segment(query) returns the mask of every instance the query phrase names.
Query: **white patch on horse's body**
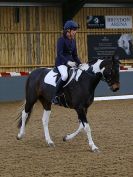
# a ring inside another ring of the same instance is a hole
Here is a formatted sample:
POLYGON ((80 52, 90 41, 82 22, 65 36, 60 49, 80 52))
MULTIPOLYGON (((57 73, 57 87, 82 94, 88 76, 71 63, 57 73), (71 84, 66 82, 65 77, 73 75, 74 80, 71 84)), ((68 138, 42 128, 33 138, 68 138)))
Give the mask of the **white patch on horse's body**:
MULTIPOLYGON (((100 67, 100 65, 103 60, 99 59, 98 59, 96 63, 90 66, 93 68, 92 70, 95 74, 99 72, 103 74, 103 72, 105 68, 104 66, 101 70, 100 67)), ((86 71, 91 67, 86 63, 82 63, 84 64, 80 64, 79 67, 79 68, 76 75, 76 80, 77 82, 82 73, 82 71, 86 71)))
POLYGON ((93 70, 94 73, 102 72, 102 70, 100 70, 100 65, 103 60, 98 59, 96 63, 93 65, 92 64, 93 70))

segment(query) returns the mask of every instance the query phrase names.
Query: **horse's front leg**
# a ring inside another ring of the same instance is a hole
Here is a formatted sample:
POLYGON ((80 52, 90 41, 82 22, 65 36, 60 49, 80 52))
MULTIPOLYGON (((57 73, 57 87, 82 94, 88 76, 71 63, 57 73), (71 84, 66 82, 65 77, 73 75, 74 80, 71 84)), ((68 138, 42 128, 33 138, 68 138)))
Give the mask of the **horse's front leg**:
POLYGON ((72 139, 77 135, 80 133, 83 128, 83 124, 80 122, 79 128, 74 132, 71 134, 69 134, 63 137, 63 141, 71 140, 72 139))
POLYGON ((90 150, 94 152, 98 151, 98 147, 94 144, 91 133, 91 130, 88 122, 86 116, 86 111, 85 113, 84 109, 81 108, 76 110, 79 118, 81 121, 83 125, 84 129, 85 133, 86 132, 89 144, 89 147, 92 149, 90 150))
POLYGON ((48 126, 50 116, 51 112, 52 111, 47 111, 45 109, 43 114, 42 121, 44 130, 44 134, 45 138, 46 141, 49 146, 54 146, 54 143, 51 139, 48 126))
MULTIPOLYGON (((80 123, 78 129, 74 132, 63 137, 63 141, 71 140, 72 139, 76 136, 82 131, 83 127, 83 126, 82 122, 81 122, 79 117, 78 116, 79 122, 80 123)), ((87 113, 87 108, 84 109, 85 113, 86 115, 87 113)))

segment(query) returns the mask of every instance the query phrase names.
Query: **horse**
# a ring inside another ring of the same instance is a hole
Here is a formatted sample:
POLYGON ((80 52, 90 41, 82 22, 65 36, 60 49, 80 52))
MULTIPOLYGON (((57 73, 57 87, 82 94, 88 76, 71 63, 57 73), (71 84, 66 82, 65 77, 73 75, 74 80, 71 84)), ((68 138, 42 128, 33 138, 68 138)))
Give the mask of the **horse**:
MULTIPOLYGON (((88 109, 94 100, 94 95, 95 89, 101 80, 105 81, 109 87, 113 91, 111 92, 115 92, 120 89, 119 74, 119 61, 113 58, 111 59, 105 59, 107 60, 98 59, 89 63, 85 63, 81 64, 76 69, 72 68, 70 69, 71 73, 69 80, 63 88, 62 93, 59 97, 59 106, 67 107, 75 110, 78 116, 79 123, 79 127, 74 133, 64 136, 63 139, 65 141, 72 139, 83 129, 87 135, 88 141, 89 146, 91 151, 95 152, 99 150, 97 146, 94 143, 92 138, 91 131, 89 124, 87 120, 87 113, 88 109)), ((16 138, 19 140, 23 138, 25 134, 25 127, 30 117, 34 103, 35 104, 39 99, 44 109, 42 118, 42 122, 44 131, 44 135, 46 143, 50 146, 55 146, 53 141, 50 136, 48 125, 51 111, 51 105, 52 105, 51 101, 53 96, 55 92, 56 81, 58 74, 53 68, 39 68, 32 71, 29 75, 26 84, 26 100, 19 118, 18 124, 18 128, 21 128, 16 138), (51 82, 52 78, 54 81, 51 82)))

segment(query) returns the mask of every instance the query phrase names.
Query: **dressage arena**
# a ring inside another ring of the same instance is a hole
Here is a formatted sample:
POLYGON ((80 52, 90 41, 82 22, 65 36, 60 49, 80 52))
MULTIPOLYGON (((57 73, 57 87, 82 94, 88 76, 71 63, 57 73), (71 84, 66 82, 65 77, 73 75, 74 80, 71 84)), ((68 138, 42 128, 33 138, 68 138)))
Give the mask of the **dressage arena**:
POLYGON ((133 100, 115 100, 113 101, 95 101, 90 108, 88 115, 93 137, 95 144, 100 148, 100 153, 93 153, 89 151, 86 135, 82 132, 74 139, 68 142, 63 142, 62 137, 68 133, 72 133, 78 126, 78 123, 76 113, 72 110, 56 106, 53 106, 50 124, 50 131, 52 138, 55 143, 55 148, 46 146, 43 136, 43 131, 41 119, 43 111, 41 104, 38 102, 34 107, 33 112, 26 128, 26 133, 25 138, 19 141, 15 139, 18 132, 17 125, 15 118, 16 112, 23 102, 18 102, 0 103, 0 173, 0 177, 132 177, 133 175, 133 100))

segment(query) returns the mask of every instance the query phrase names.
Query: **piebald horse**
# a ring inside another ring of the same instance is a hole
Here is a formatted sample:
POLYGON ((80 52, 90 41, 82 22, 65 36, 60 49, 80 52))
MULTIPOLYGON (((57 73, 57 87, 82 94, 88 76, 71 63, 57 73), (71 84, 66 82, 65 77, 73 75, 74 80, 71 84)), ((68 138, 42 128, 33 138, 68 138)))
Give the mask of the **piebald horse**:
MULTIPOLYGON (((62 140, 67 141, 73 138, 83 129, 87 136, 90 149, 92 152, 98 151, 98 147, 94 143, 91 134, 91 130, 89 124, 87 120, 87 111, 89 107, 92 103, 94 99, 94 93, 95 89, 100 81, 100 80, 104 80, 108 85, 113 92, 118 91, 120 86, 119 77, 119 61, 113 58, 113 59, 104 60, 98 59, 90 63, 86 63, 82 64, 76 69, 70 69, 71 73, 72 73, 69 80, 63 88, 61 96, 59 96, 59 105, 74 109, 77 113, 79 121, 79 127, 74 133, 67 135, 62 140)), ((51 100, 54 94, 55 90, 56 83, 56 79, 58 75, 53 69, 44 68, 40 68, 33 71, 29 76, 27 80, 26 87, 26 101, 22 111, 22 113, 19 119, 18 127, 21 128, 16 138, 19 140, 23 138, 25 133, 25 126, 28 121, 31 112, 34 105, 39 99, 44 109, 42 120, 44 131, 45 140, 49 146, 54 146, 54 143, 50 135, 48 125, 51 112, 51 104, 52 106, 51 100)))

